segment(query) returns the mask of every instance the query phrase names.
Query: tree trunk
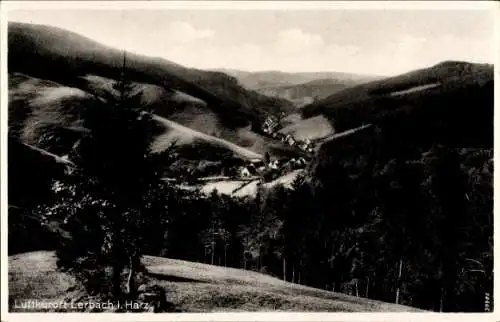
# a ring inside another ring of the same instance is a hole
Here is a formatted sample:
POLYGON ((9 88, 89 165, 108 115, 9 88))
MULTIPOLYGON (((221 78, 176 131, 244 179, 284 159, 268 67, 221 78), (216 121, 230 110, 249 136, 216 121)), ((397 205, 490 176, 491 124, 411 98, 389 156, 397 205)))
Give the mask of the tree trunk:
POLYGON ((224 267, 227 267, 227 245, 224 245, 224 267))
POLYGON ((122 268, 120 264, 115 264, 113 265, 112 278, 113 294, 115 298, 116 299, 120 299, 122 294, 121 289, 121 276, 122 268))
POLYGON ((292 283, 295 283, 295 266, 293 266, 292 269, 292 283))
POLYGON ((286 281, 286 259, 287 258, 283 257, 283 280, 286 281))
POLYGON ((370 278, 368 275, 367 281, 365 295, 366 298, 368 298, 369 294, 369 288, 370 278))
POLYGON ((127 280, 127 293, 130 299, 135 299, 136 292, 135 281, 135 262, 132 256, 129 256, 129 274, 127 280))
MULTIPOLYGON (((121 261, 122 257, 121 258, 122 252, 122 246, 120 232, 121 227, 119 221, 114 220, 113 225, 113 239, 114 239, 112 247, 112 256, 113 261, 112 268, 112 275, 111 279, 112 284, 113 294, 116 300, 121 300, 122 296, 121 281, 121 274, 123 270, 123 265, 121 261)), ((118 215, 118 212, 113 215, 118 215)))
POLYGON ((335 273, 333 271, 333 261, 334 260, 330 261, 330 267, 333 273, 332 274, 332 292, 335 292, 336 280, 335 273))
POLYGON ((211 240, 212 249, 211 264, 214 265, 215 248, 215 227, 213 221, 212 224, 212 242, 211 240))
POLYGON ((443 287, 441 287, 440 297, 439 312, 443 312, 444 306, 445 292, 443 287))
POLYGON ((397 282, 396 294, 396 298, 395 303, 398 304, 399 304, 400 288, 400 282, 402 274, 402 259, 400 259, 399 264, 399 270, 397 282))
POLYGON ((345 293, 345 287, 343 285, 343 280, 344 282, 343 275, 341 272, 340 277, 340 278, 338 282, 338 285, 336 283, 336 287, 337 285, 338 287, 338 291, 341 293, 345 293))
POLYGON ((215 243, 213 242, 212 241, 212 245, 211 260, 211 265, 214 265, 215 248, 215 243))

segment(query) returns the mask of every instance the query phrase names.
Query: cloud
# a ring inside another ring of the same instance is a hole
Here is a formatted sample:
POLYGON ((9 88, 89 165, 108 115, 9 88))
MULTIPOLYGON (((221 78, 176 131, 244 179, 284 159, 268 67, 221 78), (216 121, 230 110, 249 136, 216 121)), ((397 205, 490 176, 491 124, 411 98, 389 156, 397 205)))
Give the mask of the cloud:
POLYGON ((276 36, 276 39, 273 45, 275 50, 279 52, 289 52, 293 53, 309 51, 313 50, 317 50, 324 45, 324 41, 321 35, 314 34, 305 32, 297 28, 293 28, 280 31, 276 36))
POLYGON ((208 29, 197 28, 191 24, 183 21, 175 21, 162 25, 158 25, 158 27, 145 33, 139 28, 132 28, 129 33, 121 39, 117 37, 114 39, 109 38, 106 43, 120 43, 120 46, 115 45, 115 47, 120 47, 136 53, 150 56, 166 58, 182 64, 187 62, 186 58, 190 57, 193 59, 193 54, 197 53, 202 48, 209 48, 211 40, 216 36, 215 31, 208 29))
POLYGON ((447 35, 433 38, 407 34, 394 37, 385 37, 373 42, 355 44, 327 42, 319 35, 295 28, 282 30, 278 32, 266 42, 238 42, 230 44, 219 44, 212 30, 197 29, 186 23, 176 22, 170 24, 161 31, 163 41, 146 40, 142 37, 145 43, 141 48, 142 51, 154 53, 160 56, 186 66, 205 69, 220 68, 233 68, 247 70, 319 71, 329 71, 350 72, 362 74, 396 75, 418 68, 428 67, 444 60, 492 61, 494 57, 494 39, 480 38, 476 39, 447 35))
POLYGON ((164 37, 169 43, 178 44, 185 44, 204 39, 208 39, 215 36, 215 31, 208 29, 197 29, 190 24, 186 22, 180 21, 176 21, 169 24, 164 32, 162 30, 164 37))
POLYGON ((327 43, 321 35, 307 32, 296 28, 283 30, 277 33, 273 43, 269 47, 263 50, 272 58, 268 60, 268 66, 260 69, 276 69, 294 71, 332 70, 331 66, 349 64, 349 60, 360 52, 360 47, 349 44, 345 44, 327 43))
POLYGON ((217 46, 214 44, 205 44, 199 47, 196 43, 180 45, 166 49, 165 58, 187 66, 201 68, 220 68, 225 67, 247 69, 252 65, 269 65, 273 56, 268 55, 262 47, 251 43, 245 43, 227 46, 217 46))
POLYGON ((256 24, 257 12, 249 19, 238 20, 234 14, 212 18, 206 12, 197 17, 195 13, 165 12, 146 13, 142 11, 126 13, 127 19, 123 18, 121 13, 109 11, 67 11, 63 14, 56 14, 52 11, 9 11, 9 20, 21 21, 53 25, 77 32, 109 46, 126 49, 141 54, 169 59, 183 65, 201 68, 214 68, 223 67, 253 70, 318 71, 344 71, 373 74, 392 75, 423 67, 430 66, 444 60, 463 60, 475 62, 494 62, 496 57, 495 41, 492 26, 493 20, 491 15, 453 14, 446 15, 436 11, 422 20, 413 13, 408 16, 398 14, 380 15, 357 14, 339 19, 306 20, 306 15, 293 21, 292 26, 289 19, 265 19, 256 24))
POLYGON ((495 47, 496 43, 494 37, 488 38, 487 37, 481 38, 470 38, 458 37, 449 35, 439 38, 436 45, 434 46, 435 50, 431 51, 433 57, 438 57, 442 59, 443 56, 450 57, 456 60, 465 60, 482 63, 495 61, 496 51, 495 47))
POLYGON ((160 53, 160 56, 187 66, 207 69, 227 67, 248 70, 320 71, 330 71, 351 72, 363 74, 394 75, 406 72, 418 68, 428 67, 444 60, 461 60, 481 62, 494 60, 494 39, 448 36, 431 37, 414 34, 387 35, 371 42, 357 43, 342 43, 328 42, 320 35, 296 28, 282 29, 263 42, 238 42, 230 44, 220 44, 212 30, 197 29, 191 25, 183 22, 174 22, 161 32, 165 41, 146 41, 152 47, 143 46, 143 50, 160 53))
POLYGON ((394 75, 420 68, 425 68, 446 60, 460 60, 474 62, 490 62, 494 61, 495 50, 494 49, 495 44, 494 39, 457 37, 448 35, 432 38, 428 38, 410 35, 403 35, 391 41, 388 41, 385 46, 379 46, 371 50, 365 50, 355 58, 361 66, 370 73, 388 75, 394 75))
POLYGON ((353 62, 361 51, 360 47, 352 45, 327 44, 321 36, 294 28, 280 31, 268 42, 259 44, 247 42, 224 46, 216 46, 212 44, 199 45, 198 43, 184 44, 169 48, 165 48, 166 58, 184 65, 201 68, 220 68, 227 67, 248 70, 272 70, 299 71, 332 70, 332 66, 350 67, 355 69, 359 66, 353 62))
POLYGON ((410 35, 402 35, 392 40, 388 40, 383 46, 378 46, 375 48, 364 51, 359 58, 359 62, 369 73, 380 74, 393 74, 405 72, 414 68, 416 62, 422 62, 428 53, 429 51, 429 43, 427 39, 423 37, 418 37, 410 35))

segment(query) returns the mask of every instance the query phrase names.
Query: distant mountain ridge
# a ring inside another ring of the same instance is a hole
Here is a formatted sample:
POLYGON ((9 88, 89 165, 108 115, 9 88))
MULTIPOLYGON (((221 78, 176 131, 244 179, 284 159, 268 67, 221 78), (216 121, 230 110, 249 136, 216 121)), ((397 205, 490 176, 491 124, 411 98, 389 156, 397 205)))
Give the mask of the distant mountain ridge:
POLYGON ((268 87, 273 87, 293 85, 297 85, 323 79, 330 79, 342 82, 357 84, 368 81, 383 78, 383 76, 363 75, 339 72, 293 72, 271 71, 262 71, 252 72, 233 69, 215 69, 218 71, 223 72, 236 78, 241 85, 249 89, 262 89, 268 87))
POLYGON ((350 87, 361 84, 366 81, 342 80, 330 78, 318 79, 304 83, 293 85, 284 85, 263 87, 255 90, 256 91, 267 96, 283 98, 292 102, 299 108, 311 103, 319 99, 323 99, 337 92, 350 87))

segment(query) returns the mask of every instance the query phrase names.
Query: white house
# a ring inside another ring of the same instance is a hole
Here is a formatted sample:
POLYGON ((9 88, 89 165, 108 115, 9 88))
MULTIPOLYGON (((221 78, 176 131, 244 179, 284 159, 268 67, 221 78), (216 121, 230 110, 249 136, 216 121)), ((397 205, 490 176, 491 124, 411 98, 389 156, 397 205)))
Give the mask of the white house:
POLYGON ((249 177, 251 175, 249 169, 246 167, 242 167, 240 170, 240 176, 243 177, 249 177))
POLYGON ((302 157, 301 157, 297 160, 296 164, 299 166, 302 166, 306 164, 306 160, 302 157))
POLYGON ((275 161, 271 161, 268 166, 270 167, 268 168, 274 169, 278 169, 279 167, 279 160, 273 160, 275 161))
POLYGON ((267 117, 262 127, 264 132, 270 134, 274 132, 274 130, 278 125, 278 123, 271 117, 267 117))
POLYGON ((306 139, 303 143, 302 141, 299 147, 301 149, 308 152, 313 152, 313 145, 310 139, 306 139))
POLYGON ((251 158, 250 163, 257 168, 264 165, 264 161, 262 159, 254 158, 256 159, 252 159, 251 158))

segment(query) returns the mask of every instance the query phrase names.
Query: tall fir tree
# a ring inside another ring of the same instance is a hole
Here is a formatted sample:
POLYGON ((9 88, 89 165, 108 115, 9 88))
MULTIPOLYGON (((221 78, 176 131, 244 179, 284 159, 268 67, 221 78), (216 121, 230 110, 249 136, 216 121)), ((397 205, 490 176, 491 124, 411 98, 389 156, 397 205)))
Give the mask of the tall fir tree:
POLYGON ((63 227, 70 235, 58 250, 59 266, 74 273, 79 277, 91 292, 106 293, 108 285, 113 298, 120 300, 125 296, 135 299, 137 286, 135 282, 137 273, 141 268, 140 259, 148 244, 149 232, 166 217, 166 206, 160 204, 158 197, 168 188, 160 179, 161 163, 166 160, 152 153, 151 149, 157 125, 141 103, 141 95, 127 78, 125 55, 119 81, 114 84, 113 89, 94 99, 92 103, 84 106, 81 116, 86 132, 75 146, 70 156, 77 169, 56 187, 56 201, 50 210, 55 214, 63 217, 63 227), (108 268, 112 270, 108 279, 108 268), (126 287, 126 293, 122 288, 124 283, 126 287))

